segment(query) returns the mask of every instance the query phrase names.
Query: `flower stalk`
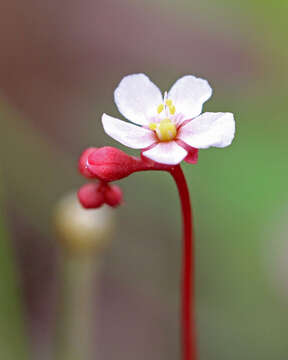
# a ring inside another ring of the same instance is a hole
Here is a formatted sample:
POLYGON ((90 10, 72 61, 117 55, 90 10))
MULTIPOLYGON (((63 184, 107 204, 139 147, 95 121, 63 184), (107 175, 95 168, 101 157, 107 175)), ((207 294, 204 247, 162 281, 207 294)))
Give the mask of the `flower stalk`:
POLYGON ((79 257, 76 253, 61 253, 60 264, 61 269, 60 274, 61 283, 60 294, 60 301, 57 320, 58 324, 56 342, 56 360, 92 360, 94 352, 94 333, 95 335, 94 320, 95 302, 94 289, 97 283, 97 271, 94 257, 86 255, 79 257))
POLYGON ((82 208, 77 200, 76 192, 60 199, 55 212, 55 228, 59 245, 59 280, 59 306, 57 314, 57 325, 55 349, 55 360, 93 360, 95 352, 94 345, 96 340, 97 322, 97 293, 101 268, 101 260, 103 252, 109 244, 114 232, 114 215, 112 210, 105 206, 96 210, 92 210, 88 213, 82 208))
POLYGON ((181 317, 182 339, 182 352, 183 360, 196 360, 197 356, 196 337, 195 299, 195 265, 194 242, 194 238, 192 212, 188 187, 186 180, 180 165, 174 167, 169 171, 175 181, 179 194, 181 205, 182 221, 183 235, 182 276, 181 285, 182 289, 181 294, 181 317))
MULTIPOLYGON (((98 149, 88 155, 85 151, 80 159, 79 171, 83 174, 89 170, 89 179, 93 178, 93 173, 95 179, 100 179, 100 183, 104 181, 103 179, 112 181, 121 179, 135 172, 144 171, 165 171, 171 174, 176 184, 178 190, 181 206, 183 237, 183 243, 181 293, 181 317, 182 339, 182 348, 183 360, 196 360, 196 335, 195 312, 195 270, 194 247, 194 238, 192 222, 192 213, 188 186, 183 172, 180 165, 172 166, 157 163, 144 157, 138 158, 132 157, 117 149, 110 147, 106 147, 98 149), (132 164, 124 169, 123 163, 132 164)), ((83 186, 78 193, 79 201, 85 206, 87 201, 85 197, 81 197, 83 186)))

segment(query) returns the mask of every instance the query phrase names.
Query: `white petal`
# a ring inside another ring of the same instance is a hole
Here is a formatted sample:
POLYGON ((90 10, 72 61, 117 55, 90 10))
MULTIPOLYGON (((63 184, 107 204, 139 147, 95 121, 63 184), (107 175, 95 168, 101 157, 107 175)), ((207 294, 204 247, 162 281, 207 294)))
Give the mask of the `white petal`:
POLYGON ((235 124, 234 117, 232 113, 213 113, 207 112, 192 120, 186 124, 179 130, 178 137, 180 139, 189 145, 198 149, 212 147, 210 146, 221 147, 225 147, 231 144, 234 137, 235 131, 235 124))
POLYGON ((106 114, 102 114, 102 122, 105 132, 114 139, 118 141, 122 144, 131 148, 138 149, 142 149, 147 147, 151 145, 156 142, 155 136, 153 131, 129 123, 110 116, 106 114))
POLYGON ((157 107, 164 101, 160 89, 144 74, 132 74, 134 75, 129 75, 123 78, 114 92, 114 99, 119 111, 124 117, 133 122, 138 124, 145 125, 149 124, 149 119, 157 114, 157 107))
POLYGON ((186 150, 180 146, 174 141, 169 141, 171 142, 161 142, 159 143, 154 147, 147 151, 143 152, 143 155, 147 157, 156 162, 169 165, 175 165, 181 162, 187 155, 188 154, 186 150))
POLYGON ((171 88, 168 94, 168 98, 172 100, 176 108, 176 112, 184 115, 185 119, 190 119, 197 116, 201 113, 203 104, 206 101, 210 98, 212 94, 212 90, 209 84, 206 80, 190 75, 187 75, 177 80, 171 88))

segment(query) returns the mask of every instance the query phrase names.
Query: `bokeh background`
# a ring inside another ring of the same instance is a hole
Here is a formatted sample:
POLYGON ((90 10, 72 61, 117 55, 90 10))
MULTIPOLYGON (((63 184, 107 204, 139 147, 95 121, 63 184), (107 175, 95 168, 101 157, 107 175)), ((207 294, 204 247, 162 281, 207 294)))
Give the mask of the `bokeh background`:
MULTIPOLYGON (((124 75, 143 71, 164 90, 183 74, 193 74, 208 79, 214 90, 213 98, 205 104, 204 111, 229 111, 234 113, 237 123, 237 136, 231 148, 201 150, 198 165, 183 165, 190 187, 196 223, 197 283, 197 313, 200 360, 286 360, 288 356, 288 227, 287 74, 287 1, 250 0, 234 1, 221 0, 181 1, 123 0, 119 1, 61 0, 1 0, 0 13, 1 162, 0 273, 0 357, 7 360, 53 358, 51 349, 55 330, 55 309, 57 305, 58 251, 51 223, 51 215, 58 200, 65 192, 75 189, 85 182, 77 172, 77 160, 82 150, 89 146, 117 145, 105 135, 99 121, 103 111, 118 116, 113 100, 113 90, 124 75)), ((98 307, 97 325, 100 330, 95 338, 98 359, 178 359, 180 354, 178 310, 179 304, 179 279, 181 243, 179 206, 175 186, 167 174, 146 173, 134 175, 122 181, 126 202, 117 212, 117 232, 110 247, 103 256, 98 307)))

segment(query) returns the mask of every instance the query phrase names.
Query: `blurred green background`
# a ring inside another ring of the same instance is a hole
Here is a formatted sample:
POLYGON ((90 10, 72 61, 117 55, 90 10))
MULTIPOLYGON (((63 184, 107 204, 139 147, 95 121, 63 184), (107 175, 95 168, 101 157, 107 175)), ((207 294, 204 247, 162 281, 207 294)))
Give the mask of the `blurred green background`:
MULTIPOLYGON (((215 93, 204 107, 204 111, 229 111, 235 113, 237 132, 233 145, 226 149, 201 150, 198 165, 183 165, 190 189, 195 216, 197 265, 197 313, 200 360, 272 360, 286 360, 288 356, 288 233, 287 92, 288 88, 287 1, 200 1, 88 1, 3 0, 0 16, 0 85, 2 96, 0 108, 1 134, 0 308, 0 358, 9 360, 31 358, 48 359, 54 332, 57 274, 57 251, 51 226, 51 216, 54 206, 63 193, 78 187, 86 181, 77 174, 77 160, 82 150, 89 146, 118 145, 104 134, 99 120, 103 111, 118 116, 113 100, 113 90, 124 75, 144 71, 163 90, 168 89, 177 78, 185 74, 192 74, 208 79, 215 93)), ((104 257, 101 279, 101 292, 98 345, 98 359, 178 359, 180 354, 178 328, 180 252, 181 248, 179 206, 175 186, 166 174, 145 173, 134 175, 122 181, 126 202, 117 212, 118 220, 117 235, 104 257)))

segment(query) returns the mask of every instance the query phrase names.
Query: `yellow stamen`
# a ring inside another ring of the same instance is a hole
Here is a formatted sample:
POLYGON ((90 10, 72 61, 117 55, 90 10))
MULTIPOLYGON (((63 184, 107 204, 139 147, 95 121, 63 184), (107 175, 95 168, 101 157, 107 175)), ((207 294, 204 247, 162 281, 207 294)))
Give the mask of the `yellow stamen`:
POLYGON ((150 123, 149 128, 154 131, 155 131, 157 136, 159 140, 164 142, 173 140, 176 136, 177 134, 177 130, 175 124, 168 118, 166 118, 162 120, 161 119, 160 123, 150 123))
POLYGON ((176 127, 174 123, 172 123, 170 119, 166 119, 162 120, 156 130, 157 135, 160 141, 170 141, 174 139, 177 133, 176 127))
POLYGON ((159 114, 163 111, 164 107, 164 105, 162 104, 160 104, 157 109, 158 114, 159 114))
POLYGON ((171 115, 173 115, 176 113, 176 109, 171 99, 167 99, 167 94, 165 94, 164 100, 164 104, 160 104, 157 108, 157 110, 158 114, 162 113, 164 109, 165 111, 166 118, 162 119, 160 122, 152 123, 149 124, 149 129, 155 132, 159 140, 164 142, 173 140, 176 137, 177 133, 177 129, 175 124, 169 119, 168 110, 171 115))
POLYGON ((170 105, 172 106, 169 106, 169 110, 171 115, 174 115, 176 110, 175 106, 174 105, 170 105))
POLYGON ((154 131, 155 130, 157 129, 157 124, 155 123, 150 123, 149 126, 150 129, 154 131))

